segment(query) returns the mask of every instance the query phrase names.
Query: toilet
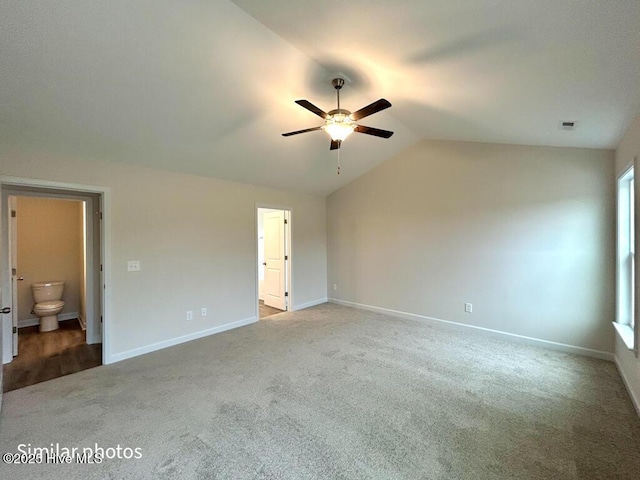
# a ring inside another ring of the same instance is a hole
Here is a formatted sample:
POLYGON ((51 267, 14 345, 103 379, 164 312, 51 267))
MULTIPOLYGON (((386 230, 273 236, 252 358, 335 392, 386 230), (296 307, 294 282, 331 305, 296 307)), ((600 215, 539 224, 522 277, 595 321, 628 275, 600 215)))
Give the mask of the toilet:
POLYGON ((33 309, 33 313, 40 318, 40 332, 47 332, 59 329, 58 319, 58 315, 63 309, 65 303, 61 300, 64 288, 64 281, 53 281, 51 282, 42 282, 32 284, 32 292, 35 304, 33 309))

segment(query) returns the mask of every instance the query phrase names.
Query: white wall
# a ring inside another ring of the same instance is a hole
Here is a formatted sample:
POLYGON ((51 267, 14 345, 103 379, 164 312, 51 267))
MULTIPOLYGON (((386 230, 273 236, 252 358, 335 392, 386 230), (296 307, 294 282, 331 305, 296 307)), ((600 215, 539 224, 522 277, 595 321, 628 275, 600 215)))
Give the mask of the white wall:
MULTIPOLYGON (((637 410, 640 414, 640 360, 635 355, 633 351, 628 349, 625 344, 620 338, 616 338, 615 349, 615 356, 616 362, 633 399, 637 410)), ((632 165, 634 157, 640 155, 640 114, 632 123, 623 137, 616 150, 615 155, 616 177, 620 175, 632 165)), ((640 197, 636 187, 636 211, 639 211, 640 197)), ((639 300, 640 296, 638 290, 640 282, 636 281, 636 291, 635 298, 639 300)), ((636 232, 640 229, 640 225, 636 222, 636 232)), ((637 232, 635 237, 640 239, 637 232)))
MULTIPOLYGON (((114 359, 120 359, 185 336, 242 321, 256 320, 256 203, 292 208, 292 233, 296 257, 293 274, 294 307, 326 300, 326 232, 325 201, 324 197, 296 194, 209 178, 113 163, 96 162, 29 152, 9 152, 0 155, 0 175, 6 175, 109 187, 111 194, 111 276, 112 308, 109 328, 111 333, 107 354, 114 359), (141 260, 142 271, 127 273, 127 260, 141 260), (200 307, 208 307, 210 314, 202 319, 199 315, 200 307), (194 310, 194 320, 186 321, 186 310, 194 310)), ((4 348, 9 344, 5 337, 4 348)))
POLYGON ((578 347, 606 354, 613 351, 614 287, 614 158, 613 151, 437 141, 423 141, 327 197, 328 237, 328 276, 330 296, 342 301, 410 313, 578 347), (473 313, 464 313, 464 302, 473 302, 473 313))

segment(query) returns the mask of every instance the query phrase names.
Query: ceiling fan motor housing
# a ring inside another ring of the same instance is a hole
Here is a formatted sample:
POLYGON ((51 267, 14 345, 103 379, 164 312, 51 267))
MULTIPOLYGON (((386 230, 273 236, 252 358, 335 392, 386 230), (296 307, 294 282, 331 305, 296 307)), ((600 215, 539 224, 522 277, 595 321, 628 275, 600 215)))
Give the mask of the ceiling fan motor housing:
POLYGON ((337 90, 341 89, 344 85, 345 81, 343 78, 336 78, 332 80, 332 84, 336 90, 337 90))
POLYGON ((345 115, 343 116, 347 117, 353 113, 348 110, 340 108, 341 109, 335 109, 328 112, 326 113, 330 116, 341 115, 345 115))

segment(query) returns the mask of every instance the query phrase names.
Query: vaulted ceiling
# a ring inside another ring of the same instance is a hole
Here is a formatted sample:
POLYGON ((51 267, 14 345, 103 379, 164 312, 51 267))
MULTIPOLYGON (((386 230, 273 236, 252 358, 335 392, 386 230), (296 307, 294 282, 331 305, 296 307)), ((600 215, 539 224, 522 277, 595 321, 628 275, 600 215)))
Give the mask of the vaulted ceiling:
POLYGON ((633 117, 640 113, 640 3, 636 0, 597 1, 587 0, 401 0, 312 1, 308 0, 191 0, 112 0, 108 1, 60 0, 53 2, 2 1, 0 11, 0 157, 14 149, 136 164, 321 195, 330 193, 422 138, 538 145, 614 148, 633 117), (330 152, 328 135, 320 131, 283 139, 280 133, 320 125, 320 119, 293 103, 302 97, 327 110, 335 107, 335 94, 329 82, 337 75, 348 80, 341 94, 343 106, 353 111, 384 96, 394 107, 363 120, 362 124, 396 131, 390 140, 355 134, 346 140, 341 151, 341 175, 336 175, 337 152, 330 152), (559 121, 578 121, 575 131, 560 130, 559 121))

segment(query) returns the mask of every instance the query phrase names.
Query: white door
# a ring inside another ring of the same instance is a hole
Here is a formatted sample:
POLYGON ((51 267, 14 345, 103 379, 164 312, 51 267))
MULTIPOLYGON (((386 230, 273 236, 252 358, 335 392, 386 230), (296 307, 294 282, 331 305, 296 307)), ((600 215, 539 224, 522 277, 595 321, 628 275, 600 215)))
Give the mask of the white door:
POLYGON ((11 297, 12 333, 13 356, 18 356, 18 281, 22 281, 22 278, 17 276, 17 252, 18 248, 17 241, 17 198, 13 196, 8 197, 9 213, 9 243, 11 282, 11 297))
POLYGON ((264 214, 264 221, 264 304, 282 310, 286 310, 285 286, 286 282, 285 256, 286 252, 285 233, 285 211, 278 211, 264 214))

